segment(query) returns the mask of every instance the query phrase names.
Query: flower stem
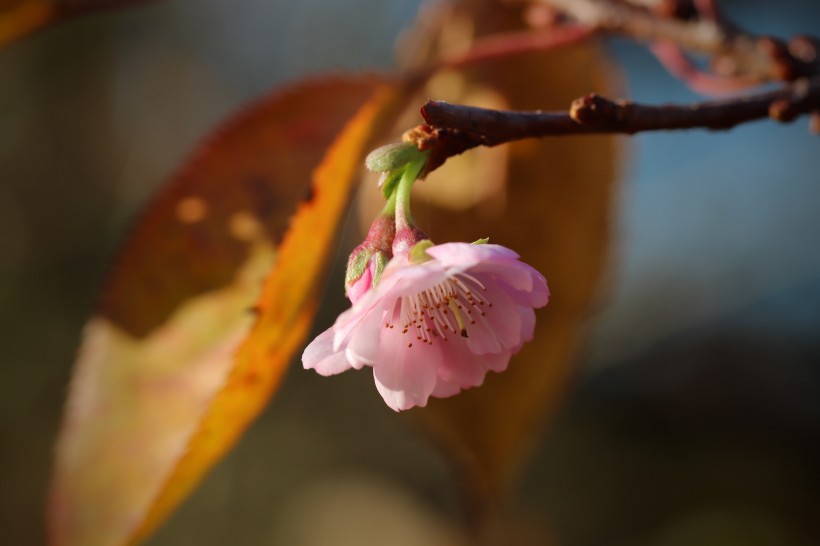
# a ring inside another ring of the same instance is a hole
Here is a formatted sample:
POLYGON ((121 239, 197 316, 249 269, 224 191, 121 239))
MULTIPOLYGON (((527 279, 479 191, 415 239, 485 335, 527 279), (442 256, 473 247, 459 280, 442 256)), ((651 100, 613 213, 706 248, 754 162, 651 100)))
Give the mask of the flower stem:
POLYGON ((414 222, 410 210, 410 199, 412 187, 427 160, 426 153, 417 159, 408 163, 405 167, 395 193, 390 196, 395 196, 396 229, 400 229, 414 227, 414 222))
POLYGON ((397 190, 390 193, 382 210, 380 216, 386 217, 387 216, 395 216, 396 212, 397 190))

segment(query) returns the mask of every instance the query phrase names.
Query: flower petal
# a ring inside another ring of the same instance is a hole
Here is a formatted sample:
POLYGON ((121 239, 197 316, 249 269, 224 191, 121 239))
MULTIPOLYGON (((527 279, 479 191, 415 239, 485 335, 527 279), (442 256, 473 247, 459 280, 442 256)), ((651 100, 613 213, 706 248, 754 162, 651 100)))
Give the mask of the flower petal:
POLYGON ((468 346, 465 339, 460 337, 453 337, 446 342, 436 339, 434 343, 443 343, 442 360, 438 370, 439 381, 456 384, 461 388, 476 387, 482 383, 487 370, 483 363, 482 357, 474 353, 468 346))
POLYGON ((466 342, 469 349, 474 355, 481 355, 501 352, 504 348, 498 337, 494 333, 492 324, 485 317, 475 316, 476 324, 470 326, 468 330, 468 335, 466 342))
POLYGON ((306 369, 315 369, 320 375, 327 376, 338 374, 347 370, 351 367, 343 353, 333 351, 333 340, 334 332, 332 327, 315 338, 306 348, 302 356, 303 367, 306 369))
POLYGON ((507 369, 511 356, 511 352, 507 350, 500 353, 481 355, 482 363, 486 368, 495 372, 502 372, 507 369))
POLYGON ((375 309, 362 319, 358 327, 351 335, 345 351, 347 358, 355 369, 360 369, 365 365, 373 366, 379 357, 380 337, 380 330, 384 321, 384 312, 380 309, 375 309))
POLYGON ((546 306, 549 301, 549 290, 547 282, 544 276, 539 272, 527 264, 520 264, 529 270, 532 280, 532 287, 530 291, 531 298, 527 305, 536 308, 540 308, 546 306))
POLYGON ((457 384, 448 382, 443 380, 439 378, 431 395, 431 396, 439 398, 445 398, 453 396, 459 393, 462 389, 457 384))
POLYGON ((529 294, 533 289, 533 277, 526 265, 520 262, 496 262, 494 263, 484 263, 476 266, 469 272, 472 274, 479 274, 487 276, 497 280, 503 280, 515 289, 529 294))
POLYGON ((436 385, 438 368, 442 357, 440 348, 419 342, 413 343, 414 337, 402 334, 398 328, 390 329, 382 328, 381 333, 380 348, 378 361, 373 365, 376 387, 389 407, 397 411, 405 410, 415 406, 425 406, 436 385))
POLYGON ((389 275, 383 287, 384 275, 377 288, 381 288, 381 293, 386 296, 399 297, 415 294, 428 289, 444 281, 450 276, 445 268, 435 260, 421 264, 409 264, 389 275))
POLYGON ((533 309, 529 307, 519 305, 519 311, 521 319, 521 338, 522 344, 531 341, 534 336, 534 331, 536 320, 535 313, 533 309))
POLYGON ((549 291, 546 281, 543 277, 537 278, 531 277, 532 281, 531 287, 527 290, 523 290, 514 287, 505 279, 496 277, 495 282, 504 289, 507 294, 518 304, 524 306, 532 308, 539 308, 545 306, 549 300, 549 291))
POLYGON ((481 273, 489 275, 497 279, 504 279, 512 288, 531 294, 531 298, 528 303, 536 308, 545 306, 548 302, 549 292, 545 278, 538 271, 528 264, 519 261, 519 256, 511 250, 499 245, 475 245, 460 243, 449 243, 443 245, 439 245, 429 248, 428 253, 432 255, 443 265, 449 268, 451 274, 467 271, 471 274, 481 273))
POLYGON ((481 310, 485 314, 471 313, 477 323, 468 328, 467 346, 475 353, 481 355, 501 352, 505 349, 517 350, 522 344, 521 335, 521 319, 518 307, 513 301, 505 290, 496 283, 486 278, 479 278, 489 289, 481 295, 493 306, 485 305, 481 306, 481 310))
POLYGON ((427 253, 434 257, 440 264, 447 268, 454 267, 460 271, 464 271, 477 265, 486 263, 505 262, 517 263, 519 255, 510 249, 500 245, 492 244, 446 243, 427 248, 427 253))
POLYGON ((375 287, 361 296, 357 303, 340 315, 333 326, 334 332, 333 346, 334 350, 342 350, 350 341, 351 336, 362 324, 365 319, 375 313, 378 317, 382 314, 385 303, 385 298, 377 292, 375 287))
POLYGON ((484 306, 486 314, 485 318, 490 325, 494 334, 505 348, 513 349, 521 346, 522 342, 521 335, 521 317, 518 306, 500 286, 493 282, 485 294, 492 307, 484 306))

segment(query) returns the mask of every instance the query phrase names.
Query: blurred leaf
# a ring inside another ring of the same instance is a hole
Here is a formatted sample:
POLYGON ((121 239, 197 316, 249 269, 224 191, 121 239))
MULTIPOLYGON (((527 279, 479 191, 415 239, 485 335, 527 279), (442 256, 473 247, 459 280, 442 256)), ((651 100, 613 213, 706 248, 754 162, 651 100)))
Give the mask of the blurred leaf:
POLYGON ((395 94, 384 80, 373 76, 337 78, 303 84, 258 102, 211 137, 139 218, 110 274, 97 315, 88 324, 78 359, 58 445, 49 516, 50 541, 54 545, 123 544, 145 538, 177 505, 233 443, 264 406, 312 323, 316 287, 372 132, 395 94))
POLYGON ((0 47, 25 36, 38 29, 62 20, 86 13, 123 7, 129 5, 147 2, 155 0, 0 0, 0 47))
MULTIPOLYGON (((611 137, 571 137, 524 141, 495 149, 475 149, 446 164, 417 185, 414 215, 423 230, 437 242, 470 241, 483 237, 512 248, 547 277, 553 295, 549 306, 539 312, 535 340, 511 361, 508 372, 488 375, 484 385, 451 398, 432 400, 427 408, 414 413, 433 431, 463 472, 467 494, 478 513, 507 490, 546 416, 557 407, 571 375, 573 359, 586 317, 598 295, 604 275, 617 164, 617 142, 611 137)), ((416 98, 411 118, 403 119, 404 128, 410 126, 426 98, 501 108, 524 109, 566 109, 572 99, 585 93, 610 89, 612 76, 598 48, 586 45, 551 52, 526 54, 466 70, 444 72, 436 76, 416 98)), ((422 40, 406 44, 416 64, 462 52, 479 36, 519 29, 523 18, 519 7, 482 2, 462 2, 456 7, 422 19, 422 40)))

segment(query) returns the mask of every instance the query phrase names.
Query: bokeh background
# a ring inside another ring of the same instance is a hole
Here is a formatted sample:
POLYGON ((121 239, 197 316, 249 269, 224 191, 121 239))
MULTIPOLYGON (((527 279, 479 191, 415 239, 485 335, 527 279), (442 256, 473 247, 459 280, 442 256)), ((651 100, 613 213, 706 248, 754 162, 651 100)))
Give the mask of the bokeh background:
MULTIPOLYGON (((759 122, 725 133, 650 134, 631 139, 614 221, 618 227, 607 295, 591 322, 578 377, 561 412, 549 424, 519 487, 521 531, 536 544, 591 545, 810 545, 820 543, 820 143, 808 134, 805 121, 788 126, 759 122)), ((419 2, 406 0, 307 0, 300 2, 169 0, 144 7, 78 19, 37 34, 0 51, 0 401, 0 530, 3 544, 41 544, 42 512, 52 450, 75 348, 117 241, 140 205, 208 130, 241 105, 286 81, 320 72, 391 67, 394 38, 412 21, 419 2)), ((459 509, 446 463, 405 420, 397 420, 376 395, 369 374, 347 374, 330 381, 294 369, 279 395, 238 446, 149 544, 451 544, 460 538, 451 524, 459 509)), ((781 35, 820 33, 820 4, 812 0, 736 0, 723 3, 734 18, 752 30, 781 35)), ((611 56, 625 68, 626 95, 651 102, 696 100, 641 48, 620 39, 609 43, 611 56)))

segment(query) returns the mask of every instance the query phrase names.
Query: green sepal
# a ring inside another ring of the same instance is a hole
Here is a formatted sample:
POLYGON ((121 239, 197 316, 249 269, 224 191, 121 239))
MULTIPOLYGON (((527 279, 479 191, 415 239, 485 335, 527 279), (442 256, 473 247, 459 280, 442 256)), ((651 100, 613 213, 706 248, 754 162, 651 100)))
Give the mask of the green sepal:
POLYGON ((366 157, 365 162, 366 166, 370 171, 379 173, 392 171, 400 168, 407 164, 418 160, 422 158, 426 158, 427 152, 421 152, 414 144, 406 142, 396 142, 380 147, 373 151, 366 157))
POLYGON ((351 256, 348 262, 345 278, 346 285, 350 285, 359 279, 364 273, 368 265, 368 263, 373 253, 370 249, 365 248, 351 256))
POLYGON ((435 245, 430 239, 425 239, 418 242, 410 249, 408 257, 411 263, 423 263, 433 259, 434 258, 427 253, 427 249, 435 245))
POLYGON ((372 283, 372 287, 375 287, 378 283, 380 279, 381 275, 390 259, 385 253, 381 252, 377 252, 375 256, 376 260, 376 269, 373 278, 372 283))
POLYGON ((478 244, 476 245, 483 244, 487 244, 489 241, 489 237, 484 237, 486 238, 481 238, 473 242, 472 244, 478 244))

